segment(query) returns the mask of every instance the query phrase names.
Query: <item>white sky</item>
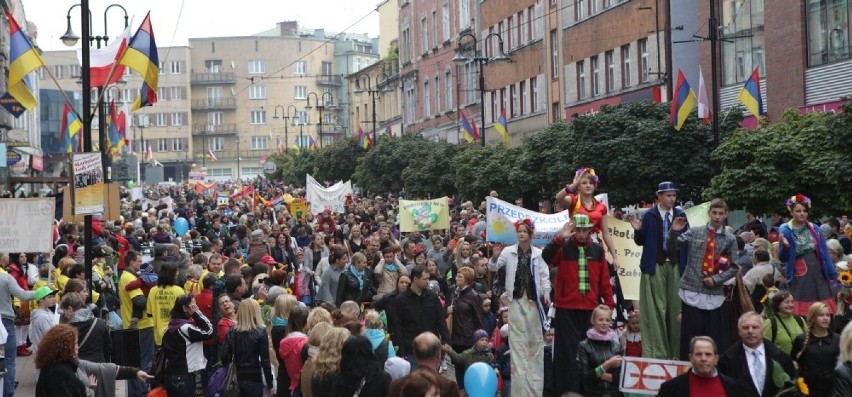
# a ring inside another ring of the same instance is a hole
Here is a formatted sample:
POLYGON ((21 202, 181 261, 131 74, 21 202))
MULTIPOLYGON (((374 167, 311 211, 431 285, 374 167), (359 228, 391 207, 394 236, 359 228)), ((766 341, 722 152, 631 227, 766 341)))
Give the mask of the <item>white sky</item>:
MULTIPOLYGON (((314 29, 323 28, 328 32, 366 33, 377 38, 379 29, 378 13, 373 11, 381 0, 241 0, 237 1, 215 0, 90 0, 93 35, 103 35, 104 11, 110 4, 118 3, 125 7, 132 19, 131 34, 135 31, 147 12, 151 10, 151 20, 158 47, 188 45, 188 38, 232 36, 246 36, 277 27, 275 23, 287 20, 298 20, 300 27, 314 29), (361 22, 350 28, 348 27, 363 18, 361 22)), ((58 39, 66 32, 68 8, 80 2, 76 0, 23 0, 25 12, 28 20, 35 23, 38 28, 38 45, 45 51, 69 49, 58 39)), ((123 14, 119 7, 113 7, 107 14, 110 40, 123 30, 123 14)), ((72 13, 71 21, 74 32, 80 36, 80 12, 78 6, 72 13)))

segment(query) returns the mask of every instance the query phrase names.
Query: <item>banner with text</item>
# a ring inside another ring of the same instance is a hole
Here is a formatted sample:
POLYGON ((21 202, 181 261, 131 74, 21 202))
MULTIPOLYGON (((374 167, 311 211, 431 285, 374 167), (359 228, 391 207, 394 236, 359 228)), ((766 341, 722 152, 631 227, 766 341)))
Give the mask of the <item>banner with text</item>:
POLYGON ((692 363, 681 361, 652 359, 636 357, 624 356, 619 384, 619 390, 625 393, 629 393, 647 395, 657 395, 662 384, 667 381, 689 371, 692 363))
POLYGON ((353 192, 352 186, 350 181, 344 182, 340 181, 329 187, 325 187, 314 179, 310 174, 306 174, 306 198, 310 205, 310 211, 314 214, 321 214, 324 210, 329 209, 333 212, 340 213, 344 213, 344 203, 347 195, 351 195, 353 192))
POLYGON ((532 241, 533 245, 541 247, 545 245, 557 235, 562 227, 569 219, 569 214, 567 210, 554 214, 544 214, 526 209, 492 197, 486 197, 487 206, 486 213, 487 230, 487 241, 510 244, 517 244, 517 239, 513 224, 520 219, 529 218, 533 220, 536 228, 532 241))
POLYGON ((52 232, 55 203, 54 198, 34 198, 32 199, 0 199, 0 252, 5 253, 17 252, 40 253, 46 253, 52 251, 52 232))
POLYGON ((432 230, 445 230, 449 229, 449 218, 448 197, 441 197, 441 198, 430 200, 399 200, 399 206, 400 232, 410 232, 432 230))
POLYGON ((641 275, 640 266, 640 260, 642 251, 642 247, 636 245, 633 239, 634 235, 634 230, 630 223, 623 221, 611 216, 607 215, 606 222, 611 238, 619 259, 620 266, 618 273, 624 298, 630 300, 638 300, 639 296, 641 275))
POLYGON ((104 213, 104 177, 101 157, 101 153, 73 153, 74 203, 74 215, 88 215, 104 213))

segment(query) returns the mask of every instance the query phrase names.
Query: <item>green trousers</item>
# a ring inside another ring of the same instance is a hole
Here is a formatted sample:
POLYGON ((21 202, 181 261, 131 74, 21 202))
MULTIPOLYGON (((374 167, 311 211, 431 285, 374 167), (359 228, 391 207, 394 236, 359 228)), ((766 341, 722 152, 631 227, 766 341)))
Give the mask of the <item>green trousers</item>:
POLYGON ((640 298, 639 302, 643 357, 661 359, 678 359, 680 342, 680 324, 678 320, 682 304, 678 294, 680 282, 680 272, 677 265, 667 260, 665 264, 657 265, 655 275, 642 274, 640 284, 640 298))

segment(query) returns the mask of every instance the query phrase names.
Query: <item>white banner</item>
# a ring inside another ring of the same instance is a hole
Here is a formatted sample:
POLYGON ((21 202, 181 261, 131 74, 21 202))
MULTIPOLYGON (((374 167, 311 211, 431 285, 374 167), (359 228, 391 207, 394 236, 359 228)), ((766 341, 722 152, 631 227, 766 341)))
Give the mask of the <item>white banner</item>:
POLYGON ((656 395, 663 383, 669 380, 687 372, 692 367, 690 362, 654 359, 625 356, 622 365, 621 375, 619 383, 619 390, 625 393, 639 394, 644 395, 656 395))
POLYGON ((314 214, 321 214, 324 210, 329 209, 333 212, 340 213, 344 213, 344 204, 346 196, 353 193, 351 181, 339 181, 333 185, 327 188, 318 182, 309 174, 306 175, 306 198, 310 205, 310 211, 314 214))
POLYGON ((55 204, 54 198, 34 198, 32 199, 0 199, 0 252, 5 253, 17 252, 36 253, 49 253, 52 249, 52 233, 55 204))
POLYGON ((544 246, 554 238, 569 219, 569 211, 565 210, 556 214, 544 214, 532 211, 489 196, 486 200, 487 204, 486 216, 487 228, 487 240, 493 242, 500 242, 508 244, 517 244, 517 239, 513 224, 518 220, 526 218, 532 219, 535 225, 535 231, 532 244, 536 246, 544 246))

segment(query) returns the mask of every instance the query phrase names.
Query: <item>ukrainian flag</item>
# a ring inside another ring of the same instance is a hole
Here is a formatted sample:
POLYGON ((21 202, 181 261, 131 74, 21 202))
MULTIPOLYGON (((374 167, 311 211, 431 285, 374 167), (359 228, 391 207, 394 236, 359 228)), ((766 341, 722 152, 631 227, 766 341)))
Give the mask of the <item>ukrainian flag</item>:
POLYGON ((119 60, 119 64, 127 66, 141 75, 144 81, 140 90, 140 94, 132 106, 132 110, 136 110, 142 107, 150 106, 157 102, 157 93, 159 73, 159 69, 158 52, 150 20, 150 11, 146 16, 139 28, 132 38, 126 50, 121 56, 119 60))
POLYGON ((743 87, 738 94, 738 98, 753 116, 758 117, 764 114, 764 110, 761 95, 759 73, 758 68, 755 68, 749 78, 745 83, 743 87))
POLYGON ((502 108, 500 116, 497 121, 497 124, 494 125, 495 130, 501 135, 504 145, 508 147, 509 145, 509 138, 507 120, 505 108, 502 108))
POLYGON ((20 102, 22 106, 28 110, 32 110, 35 106, 37 102, 31 88, 28 75, 35 70, 46 65, 26 35, 20 28, 13 16, 11 10, 7 10, 6 13, 9 23, 10 30, 9 71, 9 77, 7 90, 10 95, 20 102))
POLYGON ((683 71, 679 69, 677 83, 674 92, 674 98, 671 109, 670 116, 671 122, 676 131, 680 131, 687 118, 695 107, 697 102, 696 97, 685 78, 683 71))

